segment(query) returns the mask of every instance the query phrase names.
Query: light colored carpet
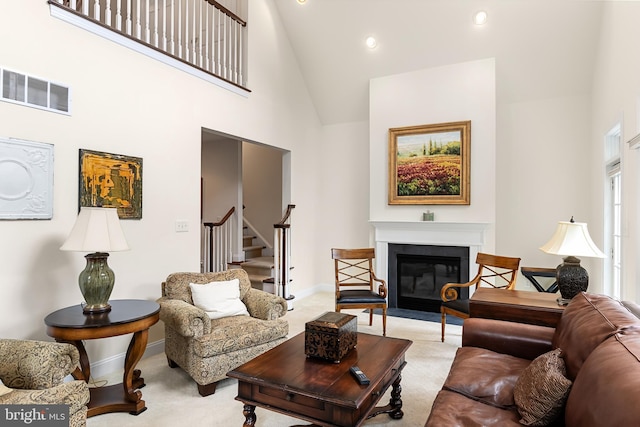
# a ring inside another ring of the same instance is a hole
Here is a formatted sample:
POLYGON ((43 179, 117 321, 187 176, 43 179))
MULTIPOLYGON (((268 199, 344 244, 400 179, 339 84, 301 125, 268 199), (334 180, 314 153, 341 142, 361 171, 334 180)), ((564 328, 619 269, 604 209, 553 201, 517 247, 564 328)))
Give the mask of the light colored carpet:
MULTIPOLYGON (((161 354, 142 359, 138 366, 147 385, 141 389, 148 410, 137 416, 124 413, 103 414, 88 419, 87 427, 137 426, 144 427, 184 426, 197 427, 203 426, 240 427, 244 424, 243 404, 235 399, 237 392, 237 381, 232 379, 223 380, 218 385, 215 394, 204 398, 198 394, 196 384, 180 368, 172 369, 168 367, 165 356, 161 354)), ((425 423, 434 398, 444 382, 456 350, 461 345, 461 326, 447 325, 447 332, 444 344, 440 339, 440 323, 393 317, 387 316, 387 336, 408 339, 414 341, 406 355, 407 365, 403 371, 401 385, 404 416, 402 420, 393 420, 386 413, 367 420, 363 426, 420 427, 425 423)), ((304 331, 305 323, 334 308, 332 293, 318 293, 304 299, 294 301, 294 309, 285 316, 290 325, 290 337, 304 331)), ((257 417, 256 427, 279 427, 310 423, 257 407, 255 412, 257 417)), ((375 314, 372 328, 368 324, 368 315, 360 310, 342 311, 358 316, 358 331, 375 334, 382 334, 381 316, 375 314)), ((96 381, 105 380, 110 384, 121 382, 123 373, 119 372, 96 381)), ((386 405, 390 400, 390 387, 377 405, 386 405)))

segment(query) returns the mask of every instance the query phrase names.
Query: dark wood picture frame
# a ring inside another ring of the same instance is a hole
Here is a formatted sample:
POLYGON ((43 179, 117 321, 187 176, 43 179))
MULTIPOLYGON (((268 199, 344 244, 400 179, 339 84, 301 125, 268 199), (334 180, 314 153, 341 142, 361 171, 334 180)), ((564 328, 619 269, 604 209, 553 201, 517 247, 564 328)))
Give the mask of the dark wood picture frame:
POLYGON ((389 179, 388 204, 393 205, 411 204, 420 205, 470 205, 470 141, 471 121, 454 122, 395 128, 389 129, 389 179))
POLYGON ((142 158, 95 151, 79 149, 79 210, 81 206, 106 207, 117 207, 119 219, 142 219, 142 158))

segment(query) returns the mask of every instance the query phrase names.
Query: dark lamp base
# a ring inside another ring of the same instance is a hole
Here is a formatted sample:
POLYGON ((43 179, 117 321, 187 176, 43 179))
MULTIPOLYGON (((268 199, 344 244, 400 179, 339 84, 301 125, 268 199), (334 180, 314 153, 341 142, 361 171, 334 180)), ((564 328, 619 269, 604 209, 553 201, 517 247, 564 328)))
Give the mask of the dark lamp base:
POLYGON ((589 279, 587 271, 580 265, 580 260, 573 256, 568 256, 563 259, 563 263, 557 267, 556 274, 556 280, 561 296, 558 300, 559 305, 565 305, 563 302, 567 303, 576 295, 587 290, 589 279))

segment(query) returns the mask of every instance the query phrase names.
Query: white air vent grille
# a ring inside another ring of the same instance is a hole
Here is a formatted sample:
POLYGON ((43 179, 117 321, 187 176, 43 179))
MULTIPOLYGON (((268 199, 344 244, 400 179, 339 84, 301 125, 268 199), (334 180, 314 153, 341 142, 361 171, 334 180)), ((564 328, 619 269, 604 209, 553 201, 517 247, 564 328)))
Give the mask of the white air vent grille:
POLYGON ((70 114, 70 88, 60 84, 2 68, 0 68, 0 79, 1 87, 0 100, 15 103, 59 113, 66 114, 70 114))

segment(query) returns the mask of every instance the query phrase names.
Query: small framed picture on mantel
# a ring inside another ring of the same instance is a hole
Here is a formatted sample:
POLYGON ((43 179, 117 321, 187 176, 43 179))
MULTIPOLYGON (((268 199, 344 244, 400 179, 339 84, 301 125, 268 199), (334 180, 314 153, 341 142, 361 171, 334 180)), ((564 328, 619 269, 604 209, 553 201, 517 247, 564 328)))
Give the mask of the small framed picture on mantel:
POLYGON ((397 128, 389 128, 389 195, 388 204, 393 205, 411 204, 418 205, 470 205, 470 142, 471 120, 445 123, 397 128))

